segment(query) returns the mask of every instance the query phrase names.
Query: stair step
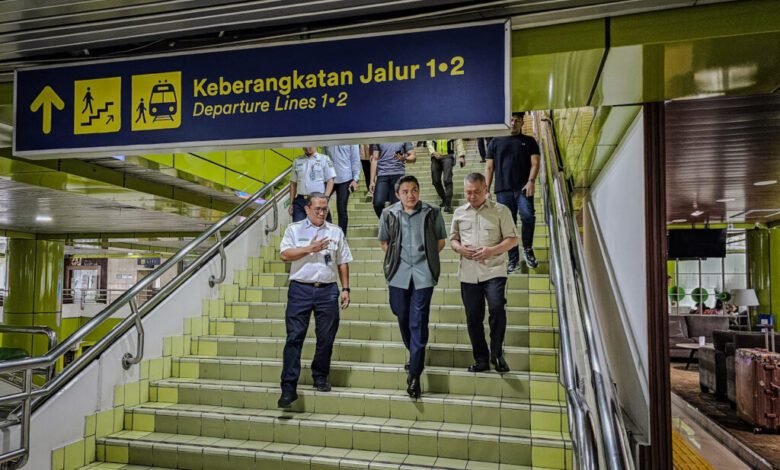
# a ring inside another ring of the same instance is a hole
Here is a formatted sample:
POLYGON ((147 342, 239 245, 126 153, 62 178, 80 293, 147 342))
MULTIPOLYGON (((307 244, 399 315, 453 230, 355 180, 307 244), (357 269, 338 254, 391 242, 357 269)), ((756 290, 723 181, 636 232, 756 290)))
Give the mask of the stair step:
MULTIPOLYGON (((223 337, 237 337, 260 338, 286 337, 285 322, 283 315, 272 318, 216 318, 211 320, 208 334, 223 337)), ((400 330, 395 320, 378 321, 348 320, 341 318, 336 338, 363 341, 393 341, 397 343, 401 341, 400 330)), ((552 343, 552 338, 559 330, 552 326, 507 325, 504 341, 505 346, 548 348, 552 343)), ((466 323, 429 323, 429 343, 440 343, 452 345, 471 345, 466 323)), ((314 331, 310 328, 306 337, 315 337, 314 331)), ((486 333, 490 330, 486 320, 486 333)))
MULTIPOLYGON (((536 429, 542 431, 567 432, 565 402, 554 400, 487 397, 466 395, 429 393, 412 402, 404 390, 392 390, 333 387, 331 392, 324 393, 307 386, 300 386, 297 391, 299 398, 293 405, 291 411, 349 415, 363 417, 408 419, 420 422, 429 421, 425 427, 439 429, 435 422, 488 425, 496 425, 506 428, 536 429)), ((256 410, 270 410, 277 414, 277 401, 280 395, 279 383, 229 381, 183 378, 172 378, 154 381, 150 385, 156 388, 158 402, 150 402, 142 406, 166 407, 173 402, 189 409, 186 405, 202 405, 250 409, 244 412, 252 414, 256 410)))
MULTIPOLYGON (((384 259, 385 253, 380 249, 378 240, 375 247, 350 247, 351 254, 355 260, 375 260, 380 261, 384 259)), ((264 246, 260 248, 260 255, 267 259, 271 259, 280 260, 279 250, 279 246, 264 246)), ((535 257, 541 262, 548 260, 548 248, 534 246, 535 257)), ((445 259, 460 260, 460 255, 451 249, 445 249, 440 252, 440 258, 445 259)))
MULTIPOLYGON (((565 468, 570 460, 571 451, 565 442, 535 440, 531 446, 531 439, 506 437, 500 442, 479 439, 476 433, 467 448, 457 447, 463 439, 456 439, 461 433, 442 432, 442 439, 436 439, 437 433, 426 439, 409 440, 409 435, 402 432, 388 432, 379 436, 379 451, 373 451, 250 440, 192 436, 140 431, 123 431, 97 440, 98 457, 103 456, 108 462, 127 463, 138 465, 154 465, 164 468, 210 469, 227 468, 234 470, 257 468, 307 469, 312 468, 385 469, 396 468, 431 468, 454 469, 472 468, 526 470, 543 468, 537 464, 553 464, 552 468, 565 468), (435 450, 467 457, 459 459, 384 451, 390 449, 417 448, 424 449, 432 443, 440 443, 435 450), (508 466, 501 462, 501 449, 506 460, 524 466, 508 466), (522 445, 522 452, 516 452, 522 445), (475 462, 463 462, 467 459, 475 462)), ((332 433, 339 436, 343 433, 332 433)))
MULTIPOLYGON (((349 263, 351 275, 360 274, 365 272, 370 273, 381 273, 382 265, 378 259, 372 260, 362 260, 356 259, 349 263)), ((549 277, 549 264, 547 260, 539 260, 539 265, 535 268, 529 268, 522 262, 520 266, 520 270, 512 273, 509 277, 532 274, 549 277)), ((266 273, 289 273, 290 263, 284 262, 276 258, 271 258, 263 261, 262 271, 266 273)), ((442 274, 453 274, 458 272, 460 259, 455 258, 440 260, 441 270, 442 274)))
MULTIPOLYGON (((285 301, 267 302, 227 302, 225 309, 225 315, 229 318, 276 319, 285 317, 286 299, 285 301)), ((506 307, 508 325, 520 325, 557 327, 558 323, 557 313, 554 308, 528 307, 512 307, 506 307)), ((397 322, 388 304, 364 303, 356 303, 352 302, 347 310, 340 310, 340 318, 344 320, 397 322)), ((440 323, 448 323, 465 324, 465 311, 463 305, 431 305, 429 320, 429 325, 434 325, 440 323)))
MULTIPOLYGON (((521 290, 525 289, 540 290, 551 290, 552 286, 548 275, 539 275, 520 274, 508 276, 506 286, 507 288, 521 290)), ((379 272, 358 273, 350 270, 350 287, 386 287, 385 275, 379 272)), ((262 272, 255 275, 252 280, 252 287, 282 287, 289 285, 289 273, 268 273, 262 272)), ((461 284, 458 273, 442 273, 439 278, 437 288, 453 288, 460 289, 461 284)), ((377 271, 382 267, 375 266, 377 271)))
MULTIPOLYGON (((555 303, 555 291, 549 290, 506 289, 506 300, 508 305, 517 306, 551 308, 555 303)), ((247 302, 282 302, 287 300, 287 287, 239 287, 238 299, 225 299, 227 300, 247 302)), ((353 287, 350 293, 351 302, 360 304, 387 298, 388 292, 386 287, 353 287)), ((451 305, 457 305, 462 306, 462 300, 460 294, 460 289, 444 288, 436 288, 433 293, 432 304, 451 305)))
MULTIPOLYGON (((561 400, 565 393, 558 382, 557 373, 511 371, 503 374, 491 373, 472 373, 460 368, 428 367, 422 372, 421 383, 423 392, 450 393, 519 398, 541 398, 547 400, 561 400)), ((262 358, 226 358, 190 355, 173 358, 172 371, 174 376, 188 378, 202 378, 224 380, 242 380, 258 382, 278 381, 281 374, 282 361, 278 359, 262 358)), ((378 388, 405 390, 407 375, 402 365, 331 361, 330 383, 338 387, 378 388)), ((302 360, 299 384, 312 384, 310 365, 302 360)))
MULTIPOLYGON (((392 418, 364 417, 353 415, 307 412, 301 413, 279 410, 254 410, 245 408, 171 404, 166 407, 139 406, 125 411, 125 419, 135 432, 154 432, 176 434, 180 436, 209 437, 241 441, 268 442, 297 445, 322 446, 340 449, 405 453, 434 457, 469 458, 469 453, 463 454, 463 449, 470 449, 484 442, 503 443, 504 453, 497 456, 476 458, 479 460, 490 460, 495 457, 499 462, 516 463, 511 457, 527 453, 531 445, 542 447, 564 447, 564 435, 559 431, 530 431, 515 427, 453 423, 392 418)), ((443 415, 443 405, 436 403, 413 403, 408 397, 392 396, 398 405, 406 404, 410 414, 417 406, 434 408, 443 415)), ((550 418, 560 424, 565 417, 554 413, 550 418)))
MULTIPOLYGON (((282 359, 286 336, 270 337, 228 336, 202 336, 192 340, 192 354, 225 358, 271 358, 282 359)), ((357 363, 375 363, 395 365, 403 365, 408 360, 407 351, 400 339, 396 342, 338 339, 334 341, 331 360, 357 363)), ((513 370, 538 372, 557 373, 557 349, 550 347, 525 347, 505 346, 503 352, 505 358, 513 370)), ((425 366, 460 368, 464 370, 474 362, 471 344, 450 344, 429 342, 427 346, 425 366)), ((301 356, 301 360, 311 360, 314 355, 316 341, 313 337, 304 341, 301 356)), ((284 328, 283 321, 278 324, 284 328)))

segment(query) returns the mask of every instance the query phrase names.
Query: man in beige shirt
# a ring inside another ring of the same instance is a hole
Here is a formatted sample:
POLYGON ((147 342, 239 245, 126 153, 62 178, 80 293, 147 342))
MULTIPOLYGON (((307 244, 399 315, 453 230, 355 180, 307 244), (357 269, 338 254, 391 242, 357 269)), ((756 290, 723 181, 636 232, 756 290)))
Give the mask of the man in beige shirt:
POLYGON ((487 198, 488 190, 484 175, 472 172, 464 179, 464 192, 468 203, 456 209, 453 216, 450 239, 451 247, 460 255, 459 278, 461 282, 461 293, 466 313, 468 331, 472 345, 475 363, 467 369, 471 372, 481 372, 489 369, 489 362, 493 364, 498 372, 508 372, 509 368, 504 358, 502 349, 506 327, 505 290, 507 277, 505 252, 518 245, 517 230, 510 211, 505 205, 498 204, 487 198), (483 326, 486 300, 488 305, 490 333, 490 350, 487 345, 483 326))

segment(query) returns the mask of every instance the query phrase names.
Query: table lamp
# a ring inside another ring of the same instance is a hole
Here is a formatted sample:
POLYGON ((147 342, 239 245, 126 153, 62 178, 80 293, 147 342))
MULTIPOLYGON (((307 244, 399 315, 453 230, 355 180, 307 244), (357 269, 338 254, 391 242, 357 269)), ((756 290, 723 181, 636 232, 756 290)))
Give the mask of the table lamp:
POLYGON ((732 295, 732 299, 731 300, 734 305, 748 307, 748 329, 750 329, 750 321, 749 308, 759 306, 759 304, 756 293, 754 289, 735 289, 731 291, 732 295))

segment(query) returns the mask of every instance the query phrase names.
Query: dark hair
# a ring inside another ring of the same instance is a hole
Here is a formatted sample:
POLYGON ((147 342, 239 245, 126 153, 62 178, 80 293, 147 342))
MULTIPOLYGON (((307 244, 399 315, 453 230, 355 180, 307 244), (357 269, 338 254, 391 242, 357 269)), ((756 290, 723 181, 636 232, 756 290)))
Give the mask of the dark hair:
POLYGON ((419 183, 416 177, 412 175, 405 175, 397 180, 394 188, 396 194, 400 190, 400 186, 404 183, 414 183, 418 188, 419 190, 420 186, 419 183))
POLYGON ((311 207, 312 203, 312 200, 318 198, 324 199, 329 202, 329 198, 323 193, 319 192, 312 192, 307 199, 306 204, 307 207, 311 207))
POLYGON ((516 116, 521 118, 523 120, 526 114, 527 113, 518 111, 516 112, 512 112, 511 116, 514 117, 516 116))
POLYGON ((482 184, 486 184, 486 180, 484 175, 480 173, 476 172, 467 175, 464 179, 464 183, 472 184, 474 183, 481 182, 482 184))

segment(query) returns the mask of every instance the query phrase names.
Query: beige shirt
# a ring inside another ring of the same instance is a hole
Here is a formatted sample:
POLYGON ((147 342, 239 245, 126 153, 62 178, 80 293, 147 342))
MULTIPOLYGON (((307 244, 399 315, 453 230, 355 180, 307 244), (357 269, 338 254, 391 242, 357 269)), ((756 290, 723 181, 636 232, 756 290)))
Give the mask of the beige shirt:
MULTIPOLYGON (((518 237, 517 230, 510 211, 506 206, 497 203, 487 198, 479 209, 475 209, 468 203, 457 208, 453 215, 450 239, 460 240, 461 244, 467 248, 491 247, 501 243, 504 239, 518 237)), ((507 277, 506 268, 507 255, 505 253, 482 262, 468 259, 461 256, 459 268, 459 278, 462 283, 477 283, 498 277, 507 277)))

